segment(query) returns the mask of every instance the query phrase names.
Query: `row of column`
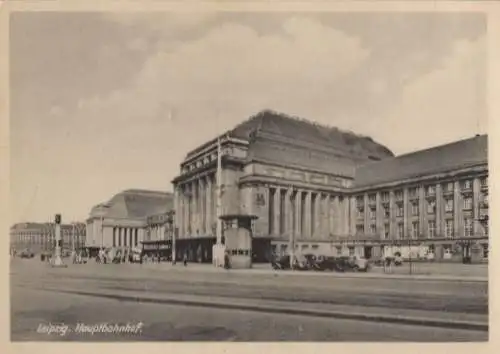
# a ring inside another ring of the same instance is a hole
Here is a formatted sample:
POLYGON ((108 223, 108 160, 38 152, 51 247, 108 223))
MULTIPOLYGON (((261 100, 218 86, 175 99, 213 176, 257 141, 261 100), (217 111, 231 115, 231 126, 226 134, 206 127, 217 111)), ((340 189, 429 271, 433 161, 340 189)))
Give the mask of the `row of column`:
MULTIPOLYGON (((426 189, 429 185, 417 187, 417 198, 411 198, 409 194, 410 187, 398 188, 402 193, 402 199, 397 200, 394 190, 389 191, 389 219, 384 216, 384 204, 381 198, 381 192, 376 192, 375 206, 376 210, 376 220, 371 220, 369 211, 372 204, 369 200, 369 195, 375 194, 368 192, 363 194, 363 207, 364 213, 362 223, 366 234, 370 233, 371 226, 375 225, 377 237, 385 238, 386 225, 389 225, 389 239, 396 239, 401 238, 398 231, 402 223, 405 238, 413 237, 412 232, 412 222, 418 222, 419 236, 427 237, 429 233, 429 222, 435 222, 435 237, 445 237, 447 220, 452 221, 454 236, 464 237, 465 220, 470 219, 473 235, 481 234, 482 226, 479 220, 481 213, 479 204, 482 192, 480 178, 473 178, 472 191, 466 196, 472 198, 472 210, 464 210, 464 191, 461 190, 460 181, 454 181, 452 191, 446 194, 441 183, 435 185, 435 193, 431 196, 426 196, 426 189), (445 202, 448 198, 453 199, 453 212, 446 212, 445 207, 445 202), (411 210, 413 202, 418 202, 418 216, 412 215, 411 210), (429 201, 435 201, 435 208, 433 213, 429 213, 427 207, 429 201), (397 216, 396 210, 401 203, 403 207, 403 216, 397 216)), ((356 212, 357 204, 356 195, 351 200, 351 232, 355 234, 359 220, 356 212)))
POLYGON ((344 235, 348 233, 346 217, 348 209, 348 200, 338 195, 329 194, 299 189, 278 187, 269 187, 269 234, 273 236, 286 236, 293 235, 300 238, 320 238, 325 239, 337 235, 344 235))
POLYGON ((217 220, 216 213, 216 187, 215 174, 209 174, 182 184, 175 187, 175 201, 174 199, 176 213, 175 224, 179 231, 179 236, 201 236, 213 234, 213 228, 217 220))
POLYGON ((113 227, 113 247, 133 247, 138 246, 139 242, 139 230, 140 229, 136 228, 113 227))
POLYGON ((164 225, 157 224, 159 225, 153 225, 149 227, 149 239, 147 240, 164 240, 168 237, 166 233, 167 229, 165 225, 163 224, 164 225))

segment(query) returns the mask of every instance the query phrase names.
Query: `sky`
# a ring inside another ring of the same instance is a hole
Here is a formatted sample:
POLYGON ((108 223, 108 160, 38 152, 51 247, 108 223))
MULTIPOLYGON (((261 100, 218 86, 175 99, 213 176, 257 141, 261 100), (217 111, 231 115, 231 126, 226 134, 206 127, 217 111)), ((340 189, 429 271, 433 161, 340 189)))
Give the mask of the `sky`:
POLYGON ((189 150, 264 109, 271 109, 369 136, 398 154, 425 148, 487 132, 486 80, 487 76, 486 50, 487 44, 486 18, 480 13, 278 13, 207 12, 104 13, 25 12, 10 14, 10 85, 11 221, 48 221, 59 211, 66 220, 84 220, 93 206, 126 189, 173 190, 170 181, 179 173, 179 164, 189 150))

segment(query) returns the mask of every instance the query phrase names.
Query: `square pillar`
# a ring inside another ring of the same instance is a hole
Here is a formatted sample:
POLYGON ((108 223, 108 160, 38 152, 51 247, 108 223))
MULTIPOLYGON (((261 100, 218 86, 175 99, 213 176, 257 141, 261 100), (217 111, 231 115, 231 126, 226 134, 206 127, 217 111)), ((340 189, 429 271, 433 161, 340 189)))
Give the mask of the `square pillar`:
POLYGON ((280 210, 281 196, 281 190, 278 186, 275 190, 273 204, 273 209, 274 209, 272 213, 273 217, 273 228, 272 233, 275 235, 279 235, 281 234, 280 230, 281 220, 280 210))

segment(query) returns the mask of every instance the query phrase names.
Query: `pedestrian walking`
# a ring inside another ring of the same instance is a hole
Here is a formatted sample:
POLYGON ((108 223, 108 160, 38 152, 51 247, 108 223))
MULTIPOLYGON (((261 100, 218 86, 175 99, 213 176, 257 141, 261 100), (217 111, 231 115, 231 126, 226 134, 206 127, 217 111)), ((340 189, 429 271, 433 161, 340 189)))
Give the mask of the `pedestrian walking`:
POLYGON ((185 267, 186 265, 187 267, 187 260, 188 262, 187 253, 184 253, 183 262, 185 267))
POLYGON ((228 270, 230 269, 230 265, 229 252, 226 251, 224 255, 224 267, 227 271, 228 270))

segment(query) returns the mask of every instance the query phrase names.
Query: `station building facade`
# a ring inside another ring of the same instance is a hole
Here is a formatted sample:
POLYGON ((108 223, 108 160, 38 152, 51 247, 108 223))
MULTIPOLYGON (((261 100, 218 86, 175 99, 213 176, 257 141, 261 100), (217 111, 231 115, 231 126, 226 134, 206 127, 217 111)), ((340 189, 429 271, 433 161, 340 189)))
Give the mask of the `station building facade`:
POLYGON ((105 203, 101 203, 93 207, 86 222, 86 246, 92 248, 118 248, 129 249, 142 247, 141 243, 146 240, 168 238, 167 225, 167 214, 173 210, 173 194, 168 192, 133 189, 129 189, 115 195, 105 203))
MULTIPOLYGON (((10 244, 11 250, 21 251, 27 249, 36 254, 44 252, 51 252, 55 247, 55 225, 51 223, 24 222, 15 224, 10 228, 10 244)), ((69 250, 74 247, 79 248, 84 246, 86 241, 86 230, 85 223, 76 222, 78 223, 64 224, 61 225, 61 235, 63 243, 63 250, 69 250)))
MULTIPOLYGON (((222 155, 221 202, 221 214, 240 214, 257 216, 253 229, 253 243, 254 261, 268 261, 272 253, 287 253, 291 248, 308 253, 377 257, 383 254, 398 252, 405 256, 433 252, 435 259, 457 258, 465 252, 484 259, 488 253, 488 187, 487 136, 481 136, 397 157, 386 147, 367 137, 320 125, 272 111, 262 111, 220 136, 222 155)), ((180 174, 173 180, 175 217, 174 224, 178 242, 183 243, 189 259, 196 260, 201 252, 209 262, 216 229, 216 195, 217 137, 189 152, 180 165, 180 174)))

